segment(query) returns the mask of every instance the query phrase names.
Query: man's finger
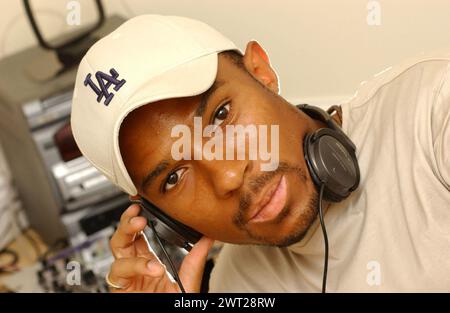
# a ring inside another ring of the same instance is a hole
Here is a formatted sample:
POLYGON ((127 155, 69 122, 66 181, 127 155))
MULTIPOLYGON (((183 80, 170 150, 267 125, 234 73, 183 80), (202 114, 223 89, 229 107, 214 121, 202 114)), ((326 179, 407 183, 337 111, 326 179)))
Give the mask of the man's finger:
POLYGON ((134 249, 130 249, 129 253, 125 250, 132 245, 136 234, 141 231, 145 228, 147 222, 144 217, 138 216, 140 208, 138 205, 132 205, 122 214, 118 228, 112 237, 110 243, 111 249, 113 253, 116 258, 121 257, 131 257, 134 249))
POLYGON ((152 260, 145 258, 135 257, 137 258, 123 258, 115 260, 112 264, 109 274, 109 281, 113 284, 125 289, 129 287, 132 284, 133 280, 143 276, 147 277, 151 279, 158 280, 162 278, 166 273, 164 266, 156 259, 152 260))
POLYGON ((212 246, 214 242, 214 240, 204 236, 195 244, 189 253, 184 259, 181 265, 179 275, 182 282, 187 291, 192 292, 199 292, 205 264, 208 253, 212 246))

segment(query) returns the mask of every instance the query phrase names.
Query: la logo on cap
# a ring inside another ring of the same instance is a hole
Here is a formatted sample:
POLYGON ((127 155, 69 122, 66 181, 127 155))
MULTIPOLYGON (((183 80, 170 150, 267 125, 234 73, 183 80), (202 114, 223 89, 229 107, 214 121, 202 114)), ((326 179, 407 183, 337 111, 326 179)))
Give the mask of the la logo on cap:
POLYGON ((114 85, 113 89, 117 92, 126 83, 125 79, 118 80, 119 73, 112 67, 110 70, 110 75, 101 71, 97 71, 95 75, 98 83, 98 86, 92 81, 90 72, 85 78, 84 83, 85 86, 90 86, 97 96, 97 103, 101 101, 103 97, 105 97, 104 104, 106 106, 108 106, 114 96, 114 93, 109 91, 109 88, 114 85))

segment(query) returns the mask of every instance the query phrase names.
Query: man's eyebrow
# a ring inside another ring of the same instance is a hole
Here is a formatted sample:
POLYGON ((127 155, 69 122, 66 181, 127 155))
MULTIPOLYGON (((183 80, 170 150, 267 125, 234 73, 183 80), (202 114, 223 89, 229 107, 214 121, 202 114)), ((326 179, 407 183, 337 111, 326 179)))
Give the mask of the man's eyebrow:
POLYGON ((149 172, 143 180, 141 184, 141 188, 142 190, 146 190, 147 187, 164 171, 166 170, 169 165, 169 161, 167 160, 163 160, 151 171, 149 172))
POLYGON ((210 98, 214 93, 220 86, 224 85, 224 81, 216 80, 210 88, 205 92, 203 94, 200 101, 198 106, 195 112, 195 117, 199 117, 203 115, 205 111, 206 107, 207 104, 210 98))

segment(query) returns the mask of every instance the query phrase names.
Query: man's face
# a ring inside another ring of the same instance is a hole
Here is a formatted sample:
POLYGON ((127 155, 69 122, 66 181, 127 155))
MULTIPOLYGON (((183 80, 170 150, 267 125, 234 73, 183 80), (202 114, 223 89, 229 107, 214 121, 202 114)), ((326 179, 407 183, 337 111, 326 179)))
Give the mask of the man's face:
POLYGON ((170 216, 207 236, 224 242, 237 243, 265 244, 283 246, 299 241, 306 232, 316 216, 317 195, 303 156, 303 139, 305 134, 317 128, 319 124, 308 117, 278 95, 277 78, 259 46, 248 47, 243 61, 248 72, 238 66, 228 57, 220 55, 215 91, 211 92, 204 108, 199 110, 199 105, 204 94, 197 96, 164 100, 144 106, 132 112, 123 123, 120 133, 120 144, 124 162, 139 193, 160 208, 170 216), (172 144, 178 139, 170 137, 172 128, 177 125, 186 125, 192 129, 196 115, 202 116, 203 126, 214 124, 225 129, 225 125, 268 125, 279 125, 279 167, 273 171, 261 171, 261 164, 268 161, 251 160, 247 157, 243 160, 185 160, 175 161, 171 156, 172 144))

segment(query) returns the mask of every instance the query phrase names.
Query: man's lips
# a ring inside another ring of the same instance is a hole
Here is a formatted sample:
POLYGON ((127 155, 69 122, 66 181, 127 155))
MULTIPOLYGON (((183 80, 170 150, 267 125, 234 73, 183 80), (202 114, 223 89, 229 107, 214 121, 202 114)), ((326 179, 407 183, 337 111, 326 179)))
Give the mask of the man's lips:
POLYGON ((280 179, 274 181, 274 183, 270 184, 262 194, 254 208, 252 208, 249 214, 250 217, 248 221, 250 223, 258 223, 274 219, 281 211, 284 207, 286 202, 287 194, 287 183, 286 179, 283 174, 280 179))

